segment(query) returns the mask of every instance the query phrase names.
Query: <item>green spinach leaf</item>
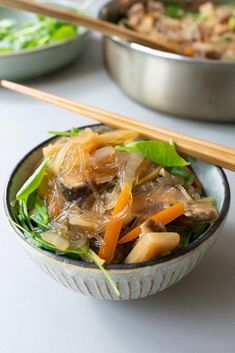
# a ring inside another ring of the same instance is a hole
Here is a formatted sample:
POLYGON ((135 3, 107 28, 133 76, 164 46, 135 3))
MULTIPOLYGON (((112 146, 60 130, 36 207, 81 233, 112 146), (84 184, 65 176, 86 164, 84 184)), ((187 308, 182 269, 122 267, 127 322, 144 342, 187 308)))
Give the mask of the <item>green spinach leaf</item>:
POLYGON ((16 199, 19 200, 24 201, 26 204, 29 197, 40 185, 44 176, 48 163, 50 160, 50 158, 45 158, 39 166, 34 172, 23 185, 16 195, 16 199))
POLYGON ((185 181, 186 184, 188 184, 192 183, 195 178, 194 174, 186 170, 182 167, 173 167, 172 169, 171 167, 170 173, 175 175, 179 175, 183 177, 185 181))
POLYGON ((55 19, 43 16, 38 16, 38 20, 33 22, 23 22, 12 19, 6 19, 0 20, 0 53, 3 53, 13 51, 18 51, 23 49, 41 47, 57 41, 61 41, 68 40, 72 38, 75 38, 78 33, 78 29, 75 25, 71 24, 64 23, 55 19))
POLYGON ((174 3, 167 5, 167 13, 170 17, 175 18, 181 18, 183 16, 184 12, 182 8, 181 8, 179 4, 175 3, 174 3))
POLYGON ((89 248, 88 257, 93 262, 94 262, 97 267, 103 272, 103 274, 107 280, 109 282, 115 293, 118 297, 120 296, 120 292, 116 284, 113 280, 109 274, 109 272, 104 268, 103 263, 104 265, 104 260, 101 259, 95 252, 90 249, 89 248))
POLYGON ((151 140, 146 141, 135 141, 123 146, 116 146, 115 149, 121 151, 136 152, 140 153, 144 155, 144 157, 157 164, 168 167, 181 166, 185 166, 191 164, 185 160, 177 153, 174 145, 159 141, 151 140))
POLYGON ((58 131, 49 131, 48 133, 53 135, 60 136, 70 137, 77 136, 79 134, 80 130, 77 128, 73 128, 69 131, 62 132, 58 131))
POLYGON ((38 195, 37 194, 35 201, 34 208, 31 210, 30 215, 30 219, 35 222, 38 226, 42 228, 43 231, 48 228, 49 217, 46 205, 44 200, 38 195))
POLYGON ((192 229, 187 232, 185 232, 182 234, 181 235, 181 244, 183 247, 187 247, 190 243, 197 239, 198 237, 204 233, 208 226, 208 223, 202 223, 194 225, 192 229))

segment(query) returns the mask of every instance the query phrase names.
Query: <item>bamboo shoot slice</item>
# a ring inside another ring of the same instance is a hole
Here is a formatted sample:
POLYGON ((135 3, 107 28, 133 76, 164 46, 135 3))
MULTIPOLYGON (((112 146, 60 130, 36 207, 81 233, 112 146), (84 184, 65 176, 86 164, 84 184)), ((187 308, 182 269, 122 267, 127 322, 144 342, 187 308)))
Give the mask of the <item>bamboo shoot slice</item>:
POLYGON ((164 256, 170 253, 178 246, 180 241, 180 237, 178 233, 168 232, 149 232, 140 237, 139 241, 138 241, 125 260, 125 263, 129 263, 142 262, 150 260, 164 256))

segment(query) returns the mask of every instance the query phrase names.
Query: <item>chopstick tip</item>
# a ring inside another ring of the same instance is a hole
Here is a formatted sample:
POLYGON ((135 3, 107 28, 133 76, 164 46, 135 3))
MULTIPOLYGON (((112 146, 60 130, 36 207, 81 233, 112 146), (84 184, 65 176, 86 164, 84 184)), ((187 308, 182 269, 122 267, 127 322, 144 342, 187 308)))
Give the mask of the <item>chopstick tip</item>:
POLYGON ((5 84, 7 81, 3 79, 0 80, 0 85, 1 87, 5 87, 5 84))
POLYGON ((1 79, 0 82, 0 87, 9 88, 15 87, 13 86, 16 85, 16 84, 15 82, 3 79, 1 79))

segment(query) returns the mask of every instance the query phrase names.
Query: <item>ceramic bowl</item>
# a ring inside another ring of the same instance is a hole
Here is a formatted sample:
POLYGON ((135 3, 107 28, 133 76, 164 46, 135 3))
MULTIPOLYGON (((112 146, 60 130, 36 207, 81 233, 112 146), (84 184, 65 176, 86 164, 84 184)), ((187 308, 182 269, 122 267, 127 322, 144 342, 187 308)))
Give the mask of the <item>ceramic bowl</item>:
MULTIPOLYGON (((185 249, 181 250, 176 253, 160 259, 142 263, 124 264, 118 264, 106 265, 121 294, 119 299, 104 278, 102 273, 92 264, 77 260, 72 260, 42 249, 37 248, 31 244, 25 236, 20 230, 13 226, 12 227, 17 238, 35 263, 47 274, 66 287, 83 294, 97 298, 109 300, 127 300, 141 298, 149 296, 164 290, 184 278, 201 260, 205 255, 207 251, 217 239, 222 230, 225 219, 228 212, 230 200, 230 191, 227 179, 222 169, 204 162, 196 160, 191 160, 192 166, 195 172, 198 176, 207 194, 215 197, 220 214, 219 219, 208 228, 197 240, 193 242, 185 249)), ((17 165, 11 174, 6 188, 4 200, 5 204, 5 209, 7 217, 12 217, 12 212, 11 204, 15 197, 16 193, 32 171, 34 167, 42 157, 42 147, 46 145, 54 139, 52 138, 37 146, 24 157, 17 165)), ((100 131, 110 129, 101 125, 92 125, 93 129, 100 131)))
MULTIPOLYGON (((75 37, 71 39, 54 43, 41 48, 23 49, 20 51, 2 54, 0 54, 0 78, 4 79, 17 81, 30 79, 44 75, 66 66, 77 58, 82 53, 89 38, 89 33, 86 29, 79 27, 79 34, 75 37)), ((36 15, 23 11, 21 11, 0 7, 0 19, 7 18, 11 18, 23 21, 36 21, 36 15)), ((67 0, 63 0, 62 4, 69 6, 72 3, 67 0)), ((53 1, 53 3, 57 3, 55 0, 53 1)))

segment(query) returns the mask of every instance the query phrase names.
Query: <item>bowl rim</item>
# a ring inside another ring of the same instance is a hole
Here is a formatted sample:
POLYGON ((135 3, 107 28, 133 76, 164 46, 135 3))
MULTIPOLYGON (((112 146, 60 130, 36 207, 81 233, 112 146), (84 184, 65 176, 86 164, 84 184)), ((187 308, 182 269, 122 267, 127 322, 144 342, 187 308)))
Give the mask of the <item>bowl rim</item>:
POLYGON ((22 50, 6 53, 1 53, 0 56, 0 62, 2 58, 3 59, 12 58, 20 56, 28 55, 41 52, 55 48, 57 48, 65 45, 71 43, 79 41, 79 39, 80 39, 89 34, 89 32, 86 28, 82 33, 78 33, 75 37, 69 39, 56 42, 46 45, 42 47, 30 48, 20 49, 22 50))
MULTIPOLYGON (((104 267, 109 270, 120 270, 124 271, 152 266, 169 262, 185 255, 200 246, 205 241, 209 239, 215 232, 223 222, 229 210, 231 194, 227 177, 223 169, 217 166, 214 166, 217 170, 221 178, 224 189, 224 198, 221 209, 219 218, 214 223, 208 227, 206 231, 184 249, 180 249, 175 253, 169 255, 159 259, 147 261, 139 263, 123 264, 108 264, 104 267)), ((3 196, 4 200, 3 199, 5 214, 9 223, 19 237, 27 243, 32 248, 40 253, 60 262, 77 266, 77 267, 98 269, 95 264, 76 259, 71 259, 57 254, 45 249, 39 248, 32 244, 22 231, 9 221, 10 218, 13 218, 13 214, 10 203, 9 196, 10 191, 13 179, 18 170, 31 154, 39 150, 47 144, 52 142, 58 138, 58 136, 54 136, 45 140, 33 148, 22 157, 10 173, 5 188, 3 196)), ((103 124, 93 124, 89 125, 84 125, 78 129, 91 128, 95 128, 101 126, 107 126, 103 124)))
MULTIPOLYGON (((109 36, 111 37, 104 36, 105 40, 110 40, 128 49, 131 49, 137 52, 147 54, 156 57, 164 59, 169 59, 169 60, 182 62, 190 64, 207 65, 219 66, 226 67, 234 67, 235 62, 231 61, 224 61, 202 58, 190 57, 161 50, 155 49, 138 44, 133 42, 129 42, 117 36, 109 36)), ((113 2, 118 0, 110 0, 102 6, 99 10, 98 14, 98 18, 101 19, 102 17, 102 12, 107 12, 103 10, 105 10, 107 6, 113 2)))
POLYGON ((78 40, 89 33, 89 32, 90 31, 86 30, 82 33, 80 33, 74 37, 70 39, 66 39, 58 42, 59 43, 53 43, 46 45, 43 47, 34 48, 30 49, 23 49, 15 52, 3 54, 0 54, 0 60, 3 59, 12 58, 17 56, 21 56, 40 52, 54 48, 57 48, 69 43, 77 42, 78 40))

